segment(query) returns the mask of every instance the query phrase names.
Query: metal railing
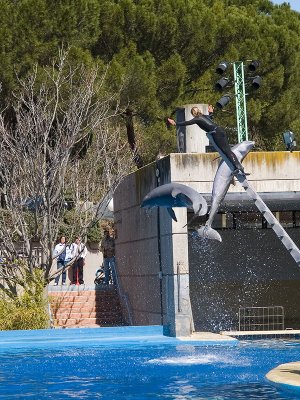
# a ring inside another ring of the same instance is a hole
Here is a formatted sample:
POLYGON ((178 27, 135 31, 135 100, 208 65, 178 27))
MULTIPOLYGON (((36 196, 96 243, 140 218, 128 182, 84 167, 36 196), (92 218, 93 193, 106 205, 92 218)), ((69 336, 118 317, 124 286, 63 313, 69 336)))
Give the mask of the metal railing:
POLYGON ((284 308, 281 306, 270 306, 266 307, 249 307, 239 308, 239 331, 263 331, 284 330, 284 308))

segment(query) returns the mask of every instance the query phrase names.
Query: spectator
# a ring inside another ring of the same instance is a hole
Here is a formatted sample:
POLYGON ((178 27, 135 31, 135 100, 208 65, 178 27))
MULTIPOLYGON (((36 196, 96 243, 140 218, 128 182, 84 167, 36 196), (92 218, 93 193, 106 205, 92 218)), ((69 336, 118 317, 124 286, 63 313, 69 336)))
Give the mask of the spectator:
POLYGON ((72 284, 84 284, 83 273, 83 268, 85 264, 85 259, 87 252, 86 246, 82 242, 80 237, 76 237, 74 242, 72 245, 72 254, 74 258, 75 256, 75 261, 72 268, 73 272, 73 277, 72 284))
MULTIPOLYGON (((55 247, 53 253, 53 258, 57 258, 57 269, 59 269, 65 266, 66 252, 66 240, 65 236, 61 236, 59 242, 55 247)), ((62 285, 66 285, 66 272, 64 269, 61 275, 62 277, 62 285)), ((55 278, 55 282, 54 285, 57 286, 59 282, 60 275, 59 275, 55 278)))
POLYGON ((109 230, 104 230, 104 236, 101 242, 100 249, 103 254, 103 263, 104 271, 105 275, 104 284, 109 284, 111 278, 113 286, 114 285, 116 284, 115 261, 115 241, 113 237, 111 237, 109 230))

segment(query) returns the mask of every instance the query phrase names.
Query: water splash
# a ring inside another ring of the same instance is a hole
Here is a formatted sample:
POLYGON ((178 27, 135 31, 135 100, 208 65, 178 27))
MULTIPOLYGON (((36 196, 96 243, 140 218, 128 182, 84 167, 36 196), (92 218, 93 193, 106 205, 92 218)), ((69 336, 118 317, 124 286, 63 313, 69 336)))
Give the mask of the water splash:
POLYGON ((215 364, 233 365, 237 365, 246 366, 250 365, 250 360, 244 357, 237 360, 233 357, 213 354, 208 354, 204 355, 194 355, 174 357, 164 357, 152 359, 147 361, 148 364, 165 365, 177 365, 175 366, 184 365, 203 365, 210 364, 217 365, 215 364))

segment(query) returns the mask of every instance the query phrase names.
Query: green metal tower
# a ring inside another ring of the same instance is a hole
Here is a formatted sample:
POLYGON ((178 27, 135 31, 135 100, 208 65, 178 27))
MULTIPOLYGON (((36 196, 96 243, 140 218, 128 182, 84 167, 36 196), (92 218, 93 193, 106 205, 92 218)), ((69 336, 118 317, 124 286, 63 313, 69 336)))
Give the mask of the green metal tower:
POLYGON ((244 72, 244 67, 243 62, 239 61, 233 63, 234 71, 235 92, 236 102, 236 114, 237 118, 238 138, 238 143, 248 139, 247 115, 246 108, 246 95, 245 91, 244 72))

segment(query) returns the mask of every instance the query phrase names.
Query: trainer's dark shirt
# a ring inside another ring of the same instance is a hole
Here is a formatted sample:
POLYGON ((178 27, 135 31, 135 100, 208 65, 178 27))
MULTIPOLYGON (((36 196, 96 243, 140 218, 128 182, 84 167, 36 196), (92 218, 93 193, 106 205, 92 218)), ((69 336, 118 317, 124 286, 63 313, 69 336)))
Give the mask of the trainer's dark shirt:
POLYGON ((218 126, 218 125, 214 123, 208 115, 203 115, 192 118, 191 120, 179 122, 176 122, 176 125, 180 126, 184 126, 196 124, 202 129, 206 132, 209 132, 215 130, 218 126))

